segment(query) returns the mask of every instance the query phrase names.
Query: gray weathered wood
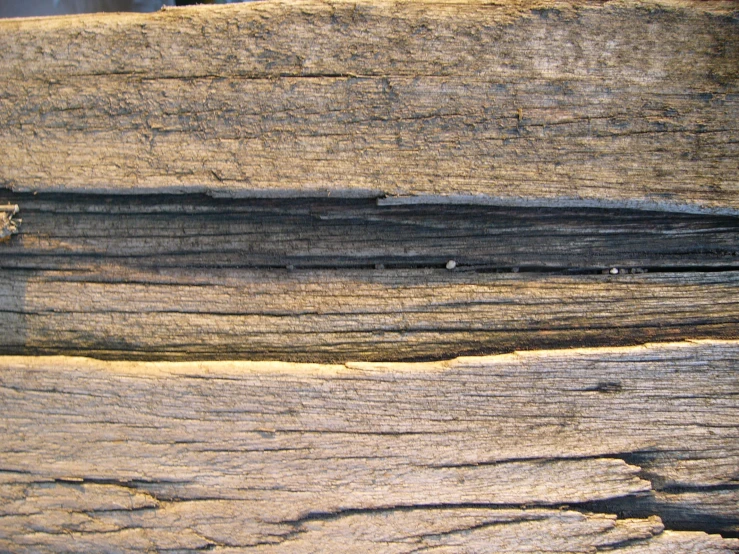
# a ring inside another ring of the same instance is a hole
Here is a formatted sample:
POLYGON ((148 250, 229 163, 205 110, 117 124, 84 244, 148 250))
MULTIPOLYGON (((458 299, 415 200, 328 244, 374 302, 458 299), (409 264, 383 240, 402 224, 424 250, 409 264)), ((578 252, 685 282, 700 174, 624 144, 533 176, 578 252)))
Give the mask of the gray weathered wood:
POLYGON ((691 504, 700 504, 705 531, 739 531, 736 478, 739 467, 739 343, 710 341, 625 348, 535 352, 414 364, 349 363, 329 366, 263 362, 105 362, 82 358, 0 357, 0 498, 0 546, 14 551, 212 549, 217 551, 300 552, 331 551, 408 552, 439 547, 439 552, 527 552, 532 551, 593 552, 598 547, 622 552, 726 552, 739 550, 738 542, 685 531, 662 532, 659 515, 670 529, 690 528, 677 514, 691 504), (633 520, 604 515, 618 507, 619 499, 632 499, 633 520), (660 502, 638 504, 643 494, 660 502))
POLYGON ((455 355, 577 345, 617 345, 686 338, 737 338, 739 331, 739 224, 737 218, 628 211, 441 206, 376 206, 373 201, 297 200, 215 200, 200 196, 171 197, 42 195, 10 195, 9 199, 20 202, 24 221, 19 234, 0 246, 0 322, 5 331, 0 339, 0 352, 91 355, 128 359, 203 359, 222 358, 321 361, 437 358, 455 355), (457 264, 452 272, 444 268, 450 259, 457 264))
POLYGON ((0 192, 0 200, 22 205, 23 224, 18 235, 1 249, 0 269, 81 269, 121 264, 131 268, 341 268, 442 268, 452 258, 458 271, 483 271, 598 272, 615 267, 629 271, 704 270, 739 269, 739 218, 629 210, 523 208, 461 205, 412 205, 378 206, 374 200, 294 199, 215 199, 202 195, 48 195, 12 194, 0 192))
POLYGON ((739 118, 739 21, 735 2, 618 1, 599 4, 544 1, 495 4, 480 1, 411 3, 295 0, 251 3, 247 5, 169 10, 151 15, 113 15, 0 21, 0 185, 20 190, 147 192, 206 191, 221 194, 446 195, 508 202, 616 206, 739 213, 737 122, 739 118))

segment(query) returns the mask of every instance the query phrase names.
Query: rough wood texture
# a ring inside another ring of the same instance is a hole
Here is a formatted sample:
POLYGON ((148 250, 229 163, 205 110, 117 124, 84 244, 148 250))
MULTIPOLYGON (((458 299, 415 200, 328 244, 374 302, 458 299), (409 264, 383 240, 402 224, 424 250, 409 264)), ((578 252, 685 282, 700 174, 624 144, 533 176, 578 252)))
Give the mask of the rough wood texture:
POLYGON ((1 249, 0 269, 84 269, 118 265, 139 269, 170 268, 356 268, 443 268, 449 260, 455 260, 457 271, 495 271, 597 273, 616 267, 628 272, 680 270, 702 271, 739 270, 739 218, 629 210, 521 208, 471 205, 377 205, 376 200, 296 199, 214 199, 204 195, 44 195, 0 193, 0 205, 5 201, 22 206, 23 224, 18 235, 1 249))
POLYGON ((0 247, 0 353, 92 355, 120 359, 271 359, 315 361, 436 359, 455 355, 585 345, 620 345, 687 338, 737 338, 739 331, 739 225, 738 218, 624 211, 437 206, 376 206, 372 201, 222 201, 202 197, 10 196, 22 205, 22 231, 0 247), (450 259, 458 264, 451 272, 444 267, 450 259))
POLYGON ((292 1, 221 7, 169 10, 151 15, 117 15, 0 21, 0 184, 17 190, 98 191, 206 191, 223 194, 458 195, 506 202, 625 206, 739 213, 737 122, 739 118, 739 20, 736 3, 662 1, 645 3, 622 1, 593 4, 544 1, 497 4, 482 2, 292 1))
POLYGON ((83 354, 124 359, 219 359, 348 360, 406 360, 476 352, 506 352, 514 349, 607 344, 637 344, 647 340, 736 336, 739 319, 739 272, 584 276, 554 276, 530 274, 451 274, 443 269, 418 270, 337 271, 329 270, 300 272, 239 270, 123 272, 15 271, 6 273, 0 287, 3 352, 83 354))
POLYGON ((0 550, 17 552, 126 551, 305 552, 739 552, 739 482, 739 341, 713 341, 612 348, 652 340, 739 338, 739 13, 732 2, 536 2, 302 0, 130 15, 0 21, 0 268, 0 353, 24 355, 0 359, 0 550), (386 363, 559 346, 570 349, 412 363, 386 363), (76 354, 117 360, 32 355, 76 354), (10 221, 17 203, 25 222, 10 221))
POLYGON ((620 552, 727 552, 739 550, 738 541, 683 531, 663 532, 658 515, 671 528, 686 529, 674 515, 700 503, 702 518, 691 521, 706 531, 738 532, 737 479, 739 472, 739 342, 698 342, 630 348, 536 352, 418 364, 350 363, 330 366, 240 362, 172 363, 104 362, 81 358, 0 358, 0 397, 4 413, 0 425, 0 547, 15 551, 124 550, 152 549, 278 552, 352 551, 357 552, 542 552, 592 552, 611 549, 620 552), (644 510, 629 520, 605 515, 620 498, 632 499, 631 508, 644 510))

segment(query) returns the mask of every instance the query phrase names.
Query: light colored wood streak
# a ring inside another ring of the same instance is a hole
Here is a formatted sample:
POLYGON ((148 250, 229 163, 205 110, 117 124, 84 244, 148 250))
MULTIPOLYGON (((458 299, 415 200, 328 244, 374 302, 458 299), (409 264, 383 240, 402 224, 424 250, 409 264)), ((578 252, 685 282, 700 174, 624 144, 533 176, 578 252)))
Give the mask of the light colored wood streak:
POLYGON ((739 319, 739 280, 737 272, 567 276, 528 274, 485 274, 454 272, 441 269, 343 271, 325 270, 134 270, 110 265, 103 271, 3 271, 0 283, 0 324, 4 329, 1 345, 5 352, 84 354, 125 359, 206 359, 210 358, 273 359, 301 361, 402 360, 562 346, 637 344, 650 340, 693 338, 735 338, 739 319))
MULTIPOLYGON (((7 240, 11 235, 17 232, 17 222, 12 219, 14 215, 18 212, 18 206, 10 204, 0 204, 0 242, 7 240)), ((6 255, 6 252, 2 253, 6 255)))
POLYGON ((739 57, 736 5, 731 2, 609 2, 604 5, 543 1, 492 5, 485 2, 356 2, 310 0, 171 10, 149 15, 112 15, 0 21, 0 152, 0 184, 20 190, 151 192, 207 191, 221 194, 468 195, 517 202, 573 203, 739 213, 738 151, 739 92, 736 61, 739 57))
POLYGON ((592 551, 596 546, 627 552, 731 552, 739 543, 700 533, 663 532, 658 515, 669 525, 698 502, 705 530, 739 530, 735 478, 739 465, 738 342, 696 342, 641 347, 530 352, 429 363, 348 363, 340 365, 306 365, 272 362, 105 362, 82 358, 0 357, 0 400, 4 410, 0 434, 0 547, 21 551, 58 551, 91 547, 120 551, 148 548, 193 550, 209 546, 219 551, 296 552, 329 551, 407 552, 438 547, 439 551, 538 552, 543 544, 564 552, 592 551), (632 520, 603 515, 622 498, 647 510, 632 520), (605 506, 602 513, 589 513, 595 505, 605 506))

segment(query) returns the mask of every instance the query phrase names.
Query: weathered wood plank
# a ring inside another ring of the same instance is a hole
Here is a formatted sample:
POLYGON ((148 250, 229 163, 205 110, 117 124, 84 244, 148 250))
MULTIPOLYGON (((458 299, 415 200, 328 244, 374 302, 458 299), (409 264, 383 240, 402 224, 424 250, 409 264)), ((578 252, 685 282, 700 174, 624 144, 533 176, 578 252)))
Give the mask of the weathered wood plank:
MULTIPOLYGON (((259 535, 244 519, 243 506, 235 502, 209 502, 199 506, 202 520, 208 520, 211 513, 224 514, 230 523, 201 521, 194 530, 186 528, 192 507, 182 507, 172 503, 156 504, 156 520, 147 521, 127 506, 109 511, 88 508, 85 515, 73 517, 68 509, 54 510, 55 521, 36 524, 37 531, 22 536, 18 542, 9 543, 14 552, 57 552, 73 546, 79 550, 102 549, 108 552, 146 551, 158 547, 163 551, 189 552, 212 551, 220 554, 248 552, 281 553, 336 552, 409 553, 426 550, 443 553, 466 551, 495 554, 504 553, 541 552, 544 543, 548 551, 567 552, 595 552, 599 549, 620 553, 672 554, 677 553, 726 554, 737 551, 735 541, 701 533, 661 532, 662 526, 657 518, 620 520, 605 514, 583 514, 578 512, 546 509, 431 508, 414 510, 379 510, 330 518, 308 518, 281 526, 271 525, 272 533, 259 535), (87 532, 75 530, 81 528, 92 529, 87 532)), ((78 502, 89 494, 84 486, 66 485, 75 491, 78 502)))
POLYGON ((220 358, 326 361, 437 358, 454 355, 577 345, 618 345, 684 338, 737 338, 739 323, 739 224, 737 218, 620 210, 531 209, 476 206, 378 206, 370 200, 216 200, 201 196, 8 196, 21 202, 24 221, 19 234, 0 246, 0 351, 6 353, 77 354, 129 359, 220 358), (444 268, 451 259, 457 264, 452 272, 444 268))
POLYGON ((350 363, 330 366, 248 362, 170 363, 105 362, 81 358, 7 357, 0 359, 0 398, 4 413, 0 423, 0 547, 20 551, 57 551, 92 547, 115 551, 150 549, 289 552, 333 551, 410 552, 423 548, 452 552, 465 548, 483 552, 533 551, 590 552, 598 547, 627 552, 726 552, 739 550, 738 542, 685 531, 662 532, 660 515, 669 529, 686 529, 684 505, 699 504, 708 522, 703 529, 730 533, 739 530, 736 481, 739 470, 739 342, 694 342, 626 348, 535 352, 414 364, 350 363), (616 506, 622 497, 637 513, 629 520, 592 512, 594 506, 616 506), (661 501, 649 505, 636 502, 645 492, 661 501))
POLYGON ((18 235, 0 245, 0 353, 73 353, 130 360, 110 363, 79 358, 1 358, 0 371, 0 551, 338 551, 393 552, 521 551, 718 552, 739 551, 737 543, 693 530, 739 534, 739 412, 739 342, 713 342, 616 349, 554 351, 414 364, 364 363, 355 360, 420 359, 560 346, 629 344, 683 338, 737 338, 739 319, 738 226, 739 14, 734 3, 658 2, 562 3, 320 2, 309 0, 155 14, 0 22, 0 186, 28 191, 193 192, 234 196, 333 196, 323 200, 218 200, 204 196, 136 197, 0 195, 0 240, 15 230, 9 207, 20 202, 25 221, 18 235), (350 362, 329 366, 247 362, 136 363, 131 360, 227 358, 350 362))
MULTIPOLYGON (((108 552, 137 552, 155 549, 188 553, 206 550, 221 554, 248 552, 283 553, 334 552, 411 553, 423 550, 445 553, 468 551, 483 553, 508 553, 541 552, 542 544, 559 552, 592 552, 602 549, 613 552, 663 554, 698 552, 702 554, 726 554, 737 551, 735 541, 701 533, 661 532, 662 526, 657 518, 617 520, 614 516, 547 509, 432 508, 413 510, 377 510, 331 518, 308 518, 283 525, 250 525, 244 516, 242 502, 207 502, 197 506, 182 506, 175 503, 157 503, 155 508, 129 508, 128 504, 110 510, 87 508, 85 514, 74 517, 68 508, 44 512, 45 518, 54 517, 54 522, 31 516, 23 519, 35 522, 34 531, 18 537, 18 542, 2 541, 16 552, 59 552, 71 547, 82 550, 104 550, 108 552), (200 510, 196 530, 187 528, 194 509, 200 510), (148 510, 156 512, 156 519, 148 520, 136 510, 148 510), (230 523, 220 522, 212 513, 222 514, 230 523), (266 527, 270 533, 257 532, 266 527)), ((66 485, 74 491, 78 503, 83 503, 90 494, 85 486, 66 485)))
POLYGON ((496 5, 485 2, 356 2, 307 0, 166 11, 150 15, 115 15, 0 21, 0 184, 14 189, 48 191, 205 191, 221 194, 457 195, 505 202, 620 206, 739 213, 737 122, 739 118, 739 16, 734 2, 611 2, 599 4, 540 1, 496 5))

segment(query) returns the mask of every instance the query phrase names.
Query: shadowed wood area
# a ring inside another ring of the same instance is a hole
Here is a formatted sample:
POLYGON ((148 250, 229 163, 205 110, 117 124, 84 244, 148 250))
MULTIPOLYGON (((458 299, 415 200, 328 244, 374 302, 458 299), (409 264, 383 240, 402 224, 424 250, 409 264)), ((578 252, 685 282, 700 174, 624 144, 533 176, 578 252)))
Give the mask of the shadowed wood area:
POLYGON ((212 192, 228 195, 460 195, 523 203, 538 202, 739 213, 737 162, 739 19, 735 2, 553 2, 378 2, 273 0, 236 6, 179 9, 144 15, 113 15, 0 21, 0 152, 0 186, 27 191, 212 192))
POLYGON ((614 267, 637 272, 681 270, 704 271, 739 270, 739 218, 630 210, 504 207, 479 205, 379 205, 372 199, 216 199, 203 195, 98 195, 16 194, 0 191, 0 202, 22 206, 23 223, 20 234, 3 247, 0 269, 85 269, 119 265, 141 269, 180 268, 276 268, 310 269, 443 268, 449 260, 455 260, 457 271, 599 273, 614 267))
POLYGON ((5 409, 0 430, 0 511, 0 547, 20 551, 90 548, 113 551, 171 549, 185 552, 209 549, 226 552, 304 552, 325 551, 414 552, 420 550, 494 552, 558 552, 735 552, 739 542, 688 530, 739 532, 737 485, 739 438, 738 342, 698 342, 629 348, 536 352, 415 364, 350 363, 330 366, 240 362, 170 363, 104 362, 81 358, 0 357, 0 398, 5 409), (624 519, 609 514, 622 498, 635 510, 648 505, 653 509, 624 519), (693 514, 688 526, 678 515, 693 514))
POLYGON ((647 340, 674 340, 686 338, 736 338, 739 327, 739 219, 730 217, 620 210, 438 205, 378 205, 373 200, 225 200, 198 196, 137 196, 27 195, 6 193, 1 199, 20 204, 23 222, 18 233, 0 246, 0 322, 6 331, 0 339, 0 352, 16 354, 73 354, 115 359, 273 359, 326 362, 352 360, 413 360, 524 349, 639 344, 647 340))

